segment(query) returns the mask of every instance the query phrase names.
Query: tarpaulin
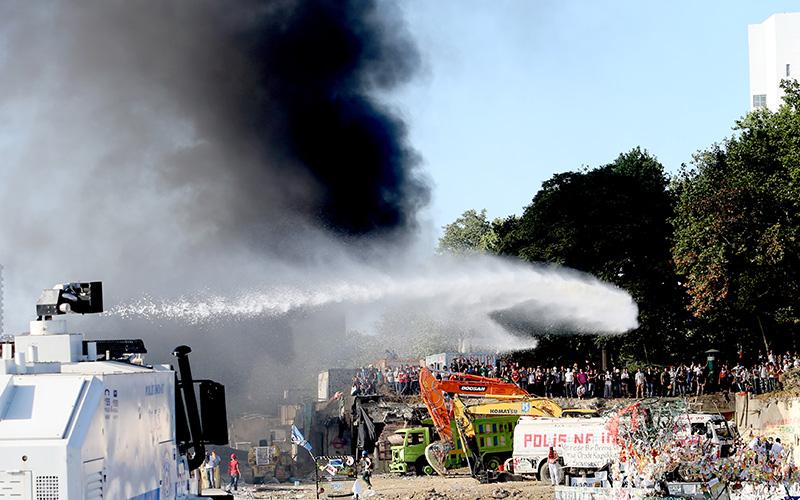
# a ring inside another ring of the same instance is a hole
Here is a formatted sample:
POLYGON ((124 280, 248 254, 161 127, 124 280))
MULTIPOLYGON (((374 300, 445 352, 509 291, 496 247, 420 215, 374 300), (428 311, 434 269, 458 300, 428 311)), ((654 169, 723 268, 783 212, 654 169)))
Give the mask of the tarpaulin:
POLYGON ((375 426, 369 415, 365 409, 359 405, 358 408, 358 432, 357 445, 358 449, 364 450, 370 453, 374 451, 377 436, 375 426))

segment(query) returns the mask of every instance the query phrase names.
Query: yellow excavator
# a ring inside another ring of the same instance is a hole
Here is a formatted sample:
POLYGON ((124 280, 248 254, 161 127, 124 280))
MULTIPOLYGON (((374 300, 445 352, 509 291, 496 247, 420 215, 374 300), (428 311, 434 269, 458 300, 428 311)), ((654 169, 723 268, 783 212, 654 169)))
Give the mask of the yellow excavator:
MULTIPOLYGON (((508 457, 513 448, 513 430, 519 416, 574 417, 596 416, 596 410, 574 408, 564 409, 551 399, 534 397, 512 384, 495 379, 471 376, 465 378, 460 374, 453 374, 449 380, 437 380, 430 370, 423 368, 420 373, 421 396, 432 418, 440 439, 428 445, 425 450, 425 457, 432 468, 441 475, 446 475, 448 455, 456 448, 454 430, 460 440, 472 475, 482 481, 491 481, 495 471, 485 463, 486 453, 482 452, 487 446, 477 434, 474 423, 477 419, 485 428, 492 419, 487 417, 512 417, 501 420, 507 425, 508 457), (468 406, 460 396, 479 396, 496 400, 468 406)), ((490 459, 502 463, 501 450, 494 449, 490 459)))

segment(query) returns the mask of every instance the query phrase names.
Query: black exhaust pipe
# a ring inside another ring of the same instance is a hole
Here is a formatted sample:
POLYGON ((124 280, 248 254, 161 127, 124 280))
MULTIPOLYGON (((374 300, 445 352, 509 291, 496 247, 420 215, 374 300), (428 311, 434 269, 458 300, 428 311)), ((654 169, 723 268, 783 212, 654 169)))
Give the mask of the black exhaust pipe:
MULTIPOLYGON (((194 389, 194 382, 192 376, 190 364, 188 356, 191 351, 191 347, 184 345, 174 348, 173 355, 177 358, 178 364, 178 370, 180 375, 179 388, 183 395, 185 414, 180 417, 188 419, 190 439, 186 444, 186 449, 192 449, 192 454, 187 453, 188 466, 190 470, 198 469, 202 464, 205 458, 205 447, 203 443, 203 436, 197 398, 194 389)), ((176 412, 178 407, 176 404, 176 412)))

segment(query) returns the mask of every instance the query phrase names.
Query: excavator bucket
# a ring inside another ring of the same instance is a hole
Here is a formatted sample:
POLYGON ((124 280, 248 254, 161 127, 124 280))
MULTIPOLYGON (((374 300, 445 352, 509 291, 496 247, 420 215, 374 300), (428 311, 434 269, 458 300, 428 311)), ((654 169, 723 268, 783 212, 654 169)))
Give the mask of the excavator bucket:
POLYGON ((438 474, 443 476, 447 475, 447 471, 446 464, 450 453, 453 449, 452 442, 444 441, 437 441, 428 445, 425 450, 425 456, 428 462, 431 466, 438 474))

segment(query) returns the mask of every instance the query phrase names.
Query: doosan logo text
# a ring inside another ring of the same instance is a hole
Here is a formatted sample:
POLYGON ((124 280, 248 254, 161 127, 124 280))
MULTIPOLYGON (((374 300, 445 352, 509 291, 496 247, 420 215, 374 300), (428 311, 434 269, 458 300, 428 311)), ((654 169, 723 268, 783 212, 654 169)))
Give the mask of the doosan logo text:
POLYGON ((462 385, 459 387, 461 391, 468 392, 485 392, 486 390, 486 386, 464 385, 462 385))

